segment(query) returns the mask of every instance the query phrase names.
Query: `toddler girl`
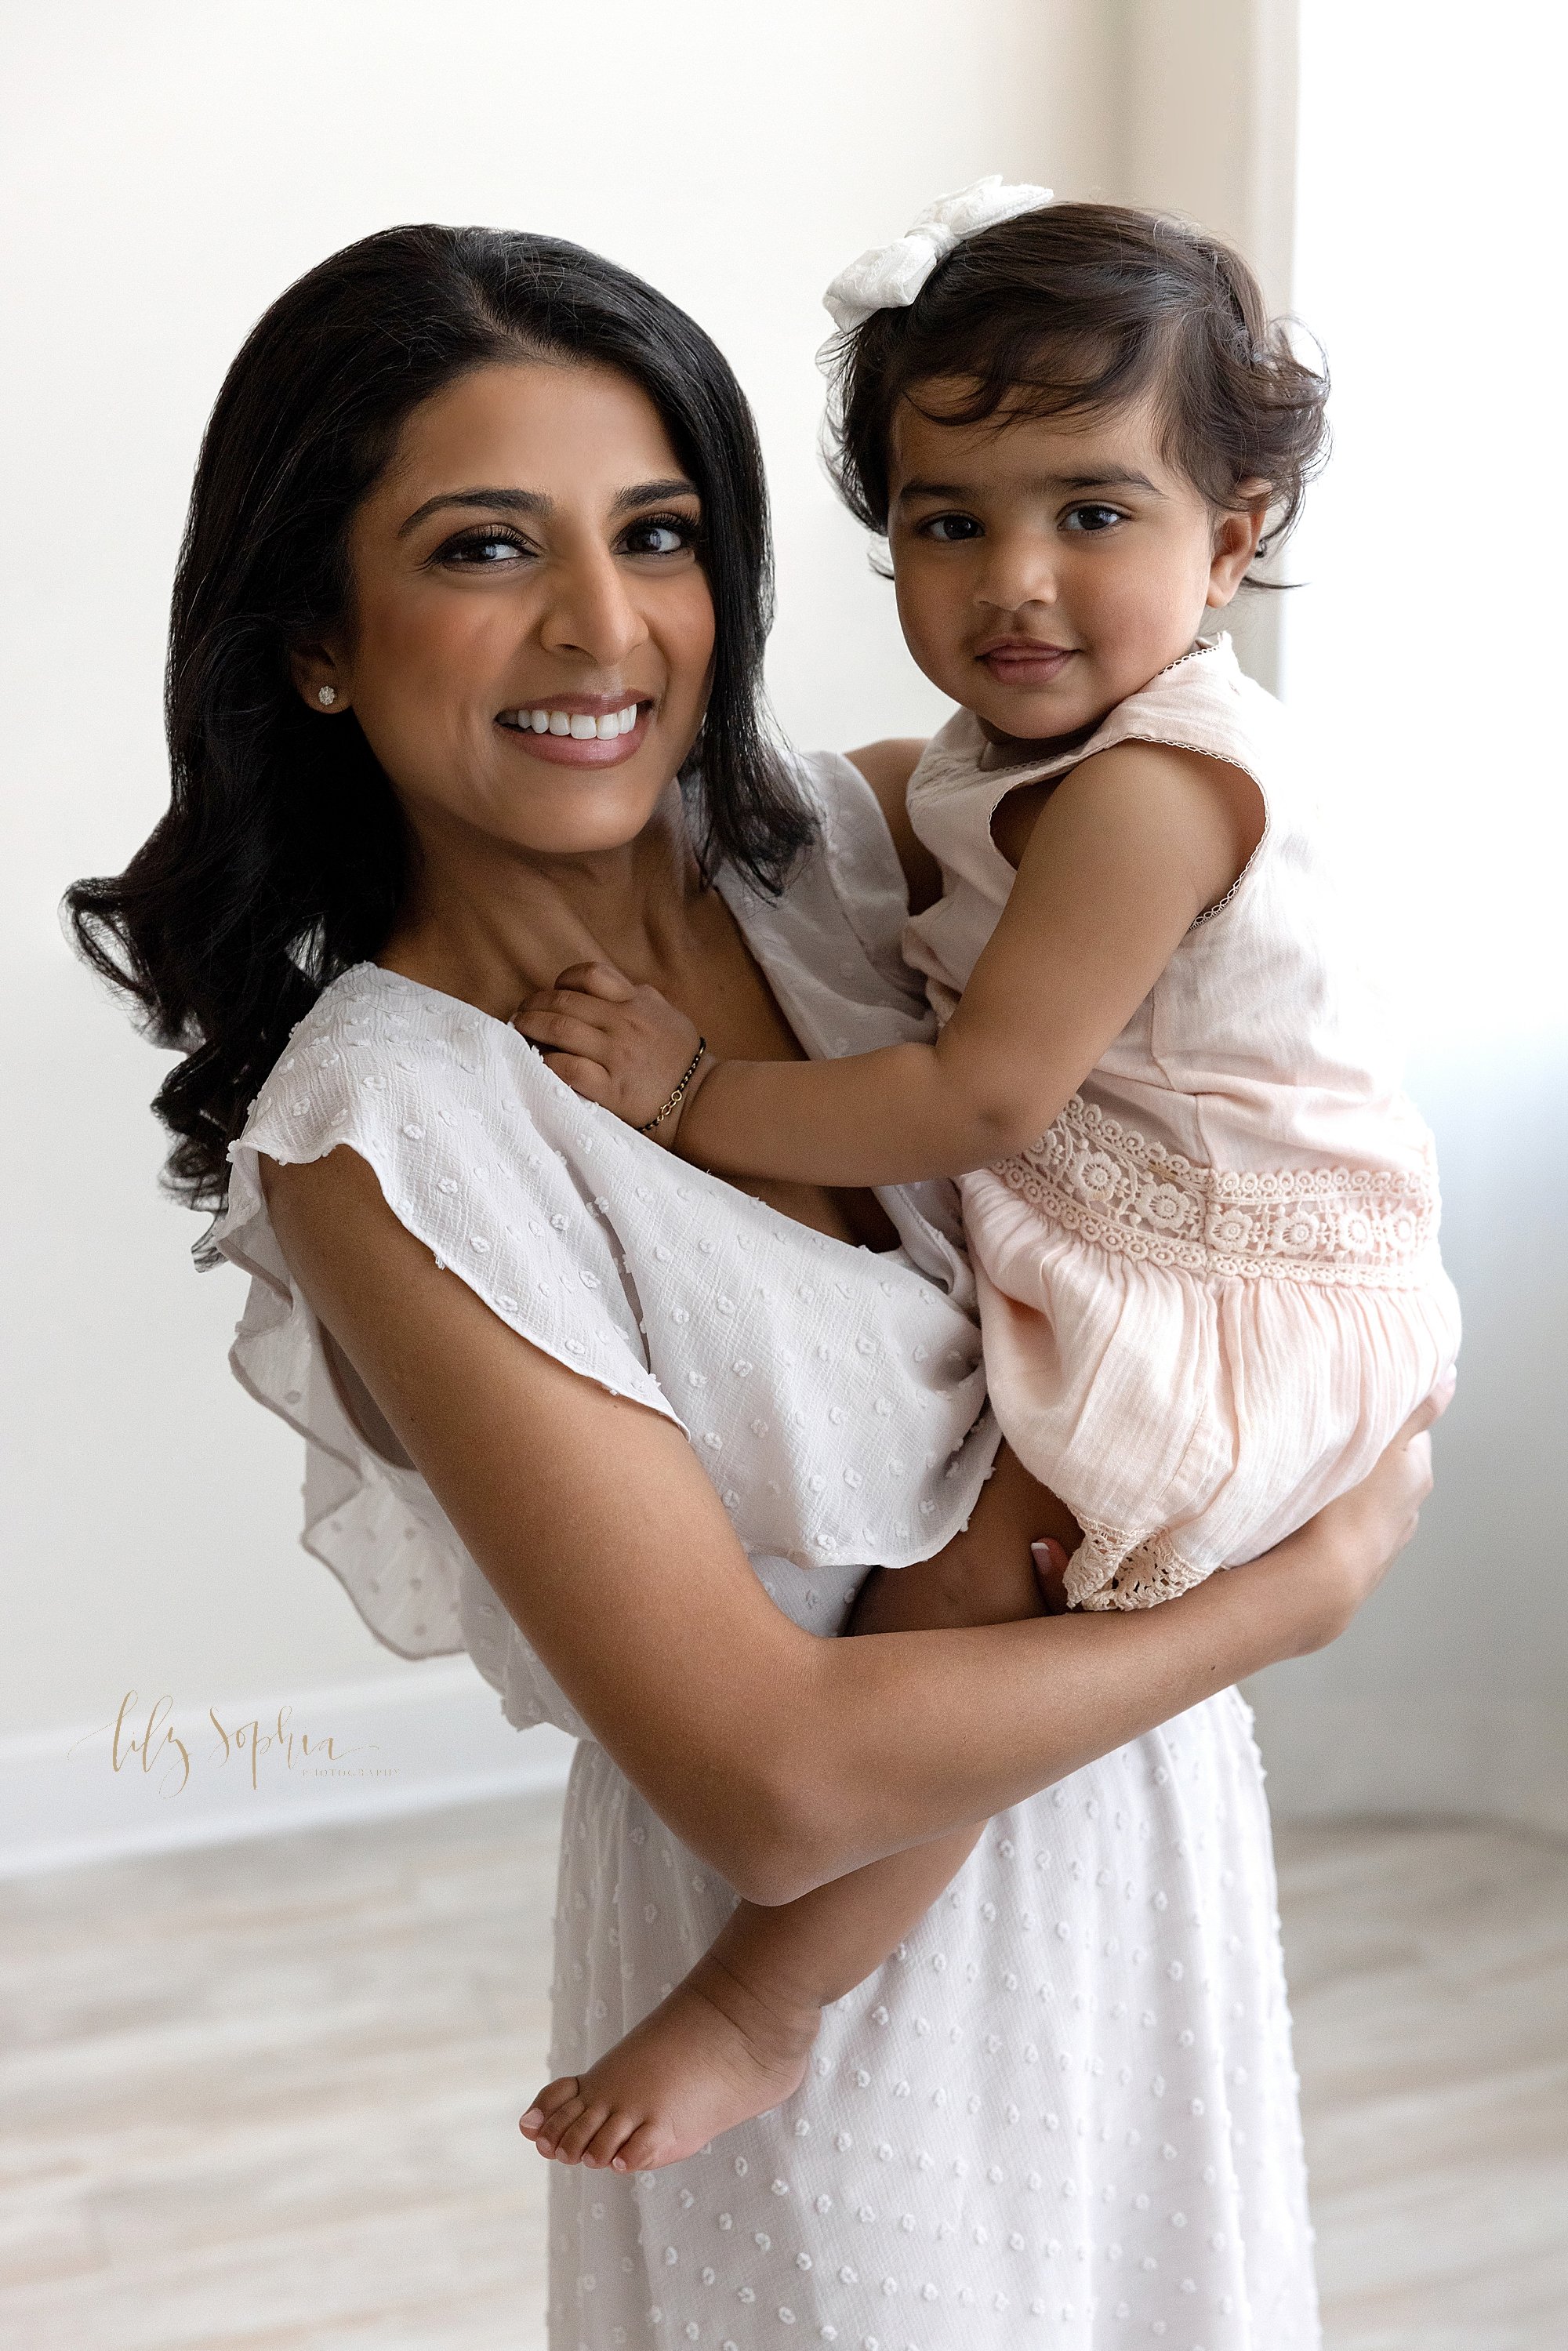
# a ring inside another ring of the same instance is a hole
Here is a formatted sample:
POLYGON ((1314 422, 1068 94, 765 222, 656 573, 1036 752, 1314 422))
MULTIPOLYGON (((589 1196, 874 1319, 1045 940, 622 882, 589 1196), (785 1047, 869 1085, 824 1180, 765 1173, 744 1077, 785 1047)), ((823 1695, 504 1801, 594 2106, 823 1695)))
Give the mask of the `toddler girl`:
MULTIPOLYGON (((916 662, 960 707, 932 741, 858 755, 913 859, 925 852, 936 887, 905 935, 941 1025, 935 1040, 828 1062, 715 1065, 680 1014, 599 965, 517 1015, 570 1083, 709 1169, 852 1186, 956 1176, 979 1290, 989 1395, 1014 1455, 1067 1506, 1082 1532, 1066 1568, 1069 1603, 1089 1609, 1146 1608, 1267 1549, 1360 1479, 1457 1353, 1458 1308, 1437 1252, 1437 1199, 1431 1139, 1398 1084, 1353 967, 1282 710, 1202 628, 1294 520, 1324 439, 1325 380, 1297 359, 1239 256, 1181 223, 982 182, 834 282, 835 475, 853 512, 888 539, 902 623, 916 662)), ((636 2076, 630 2109, 658 2109, 659 2020, 635 2069, 618 2076, 616 2051, 582 2084, 553 2084, 525 2125, 558 2151, 610 2159, 616 2133, 585 2122, 636 2076)), ((802 1980, 821 2000, 846 1991, 851 1947, 864 1957, 865 1890, 853 1878, 813 1895, 802 1980)), ((789 1914, 756 1912, 727 1937, 726 1972, 760 1987, 789 1914)), ((687 2024, 665 2035, 679 2072, 725 2064, 687 2024)), ((637 2159, 658 2160, 657 2127, 637 2138, 637 2159)))

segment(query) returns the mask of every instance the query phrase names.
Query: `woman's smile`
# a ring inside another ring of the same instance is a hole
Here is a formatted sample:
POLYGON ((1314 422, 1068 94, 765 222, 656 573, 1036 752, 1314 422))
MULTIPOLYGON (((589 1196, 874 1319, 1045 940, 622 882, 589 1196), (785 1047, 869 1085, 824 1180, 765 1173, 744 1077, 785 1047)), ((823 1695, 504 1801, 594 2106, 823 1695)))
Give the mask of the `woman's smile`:
POLYGON ((655 699, 624 693, 606 695, 565 694, 542 695, 536 701, 498 714, 496 724, 517 739, 517 747, 530 757, 555 764, 589 768, 618 767, 642 748, 655 708, 655 699))

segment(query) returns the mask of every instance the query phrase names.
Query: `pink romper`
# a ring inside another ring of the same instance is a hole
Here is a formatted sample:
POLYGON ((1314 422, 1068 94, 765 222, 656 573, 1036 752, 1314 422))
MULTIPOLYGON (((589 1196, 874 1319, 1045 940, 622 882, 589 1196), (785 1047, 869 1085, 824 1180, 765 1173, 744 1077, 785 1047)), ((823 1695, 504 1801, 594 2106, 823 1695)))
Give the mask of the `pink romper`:
POLYGON ((1073 1604, 1095 1609, 1147 1607, 1267 1549, 1360 1479, 1457 1354, 1458 1304, 1437 1252, 1438 1200, 1432 1138, 1407 1098, 1354 964, 1281 705, 1240 672, 1227 635, 1183 658, 1116 707, 1081 748, 1045 761, 999 765, 972 714, 960 710, 929 744, 909 781, 910 819, 944 869, 945 895, 905 929, 904 954, 924 973, 939 1019, 950 1016, 1016 878, 989 831, 1005 794, 1127 739, 1186 747, 1237 765, 1256 782, 1267 812, 1260 845, 1227 897, 1198 917, 1137 1012, 1045 1134, 1019 1155, 962 1178, 965 1220, 978 1280, 988 1381, 1000 1425, 1020 1459, 1071 1507, 1084 1531, 1068 1574, 1073 1604))

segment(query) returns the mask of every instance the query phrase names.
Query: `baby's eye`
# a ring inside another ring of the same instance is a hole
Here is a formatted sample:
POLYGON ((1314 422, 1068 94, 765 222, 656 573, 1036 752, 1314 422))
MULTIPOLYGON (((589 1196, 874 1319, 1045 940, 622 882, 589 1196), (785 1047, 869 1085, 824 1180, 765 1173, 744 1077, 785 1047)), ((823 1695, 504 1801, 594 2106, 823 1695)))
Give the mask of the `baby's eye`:
POLYGON ((677 516, 647 518, 632 525, 623 536, 623 546, 630 554, 665 557, 685 552, 693 547, 698 536, 698 526, 695 518, 677 516))
POLYGON ((1063 528, 1083 533, 1099 534, 1110 529, 1125 518, 1121 510, 1107 505, 1095 503, 1080 506, 1071 509, 1064 518, 1063 528))
POLYGON ((458 568, 476 569, 507 565, 526 559, 528 549, 514 533, 497 528, 482 528, 466 533, 444 545, 439 551, 436 561, 458 568))
POLYGON ((943 514, 927 518, 917 526, 917 534, 942 543, 955 543, 980 536, 981 527, 975 517, 960 514, 943 514))

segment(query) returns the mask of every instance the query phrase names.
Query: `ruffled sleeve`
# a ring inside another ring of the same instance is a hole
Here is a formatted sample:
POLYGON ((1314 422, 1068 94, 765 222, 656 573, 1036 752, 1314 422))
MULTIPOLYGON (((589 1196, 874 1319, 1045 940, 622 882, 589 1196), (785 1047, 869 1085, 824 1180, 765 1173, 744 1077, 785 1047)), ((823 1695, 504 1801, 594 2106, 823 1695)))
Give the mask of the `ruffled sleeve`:
POLYGON ((398 1219, 511 1327, 559 1363, 680 1424, 648 1367, 635 1308, 610 1234, 570 1163, 540 1133, 515 1078, 515 1058, 493 1048, 500 1025, 446 998, 362 967, 327 990, 291 1040, 234 1147, 229 1207, 212 1236, 216 1249, 252 1277, 230 1359, 241 1384, 307 1440, 305 1547, 336 1573, 377 1640, 409 1659, 468 1650, 517 1725, 549 1719, 581 1737, 584 1728, 490 1592, 422 1479, 377 1455, 345 1411, 314 1313, 294 1285, 268 1219, 256 1162, 262 1154, 286 1165, 314 1161, 342 1144, 366 1159, 398 1219))

